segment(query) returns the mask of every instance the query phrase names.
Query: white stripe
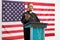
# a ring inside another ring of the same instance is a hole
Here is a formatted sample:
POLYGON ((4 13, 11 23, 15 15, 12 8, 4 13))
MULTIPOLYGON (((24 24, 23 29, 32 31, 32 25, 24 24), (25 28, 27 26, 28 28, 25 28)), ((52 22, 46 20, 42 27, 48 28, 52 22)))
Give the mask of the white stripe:
MULTIPOLYGON (((18 23, 14 22, 16 23, 11 22, 10 24, 10 22, 6 23, 8 22, 3 22, 2 25, 10 25, 19 24, 23 25, 22 23, 18 23)), ((55 23, 55 21, 41 21, 39 22, 48 23, 55 23)), ((49 18, 44 18, 47 19, 49 18)), ((41 19, 40 17, 39 19, 41 19)), ((42 19, 43 19, 43 18, 42 17, 42 19)))
MULTIPOLYGON (((38 8, 49 9, 55 9, 55 7, 53 6, 41 6, 37 5, 39 6, 33 5, 33 8, 38 8)), ((25 7, 26 8, 28 8, 26 4, 25 7)))
POLYGON ((55 28, 55 26, 47 26, 47 28, 55 28))
POLYGON ((49 19, 50 17, 50 19, 54 18, 55 20, 55 17, 53 16, 36 16, 41 19, 41 18, 44 19, 44 18, 47 19, 45 18, 49 19))
POLYGON ((22 39, 13 39, 16 40, 24 40, 24 38, 22 39))
MULTIPOLYGON (((55 13, 55 11, 39 11, 33 10, 34 13, 41 13, 43 14, 50 13, 48 14, 55 13)), ((27 11, 26 9, 25 12, 27 11)))
POLYGON ((42 23, 55 23, 55 21, 39 21, 42 23))
POLYGON ((45 40, 56 40, 56 36, 48 36, 50 37, 45 37, 45 40))
POLYGON ((20 32, 16 33, 12 33, 8 34, 10 33, 4 34, 2 34, 2 37, 6 37, 15 36, 24 35, 24 33, 23 32, 20 32))
POLYGON ((55 33, 55 31, 45 31, 45 34, 50 33, 55 33))
POLYGON ((34 13, 56 13, 53 11, 39 11, 33 10, 34 13))
POLYGON ((20 22, 2 22, 2 25, 8 25, 19 24, 23 24, 20 22))
POLYGON ((2 31, 7 31, 18 30, 23 30, 23 27, 13 27, 11 28, 2 28, 2 31))

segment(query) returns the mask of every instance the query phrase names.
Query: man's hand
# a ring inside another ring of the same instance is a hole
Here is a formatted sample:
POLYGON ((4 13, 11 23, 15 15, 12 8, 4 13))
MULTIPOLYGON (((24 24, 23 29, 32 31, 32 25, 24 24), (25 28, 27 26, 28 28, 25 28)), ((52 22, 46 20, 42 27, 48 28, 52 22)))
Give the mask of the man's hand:
POLYGON ((28 20, 29 20, 30 16, 29 14, 25 14, 25 19, 28 20))

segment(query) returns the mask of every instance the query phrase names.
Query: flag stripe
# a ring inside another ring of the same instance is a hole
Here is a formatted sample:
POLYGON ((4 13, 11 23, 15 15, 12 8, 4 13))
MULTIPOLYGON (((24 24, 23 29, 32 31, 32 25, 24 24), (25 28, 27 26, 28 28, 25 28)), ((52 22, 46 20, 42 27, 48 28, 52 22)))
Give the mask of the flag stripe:
MULTIPOLYGON (((5 28, 16 27, 22 27, 24 25, 20 24, 15 24, 11 25, 2 25, 3 28, 7 27, 5 28)), ((54 26, 56 24, 51 23, 49 24, 47 25, 49 26, 54 26)))
MULTIPOLYGON (((55 11, 55 9, 47 9, 39 8, 35 8, 32 10, 43 11, 55 11)), ((25 10, 28 10, 28 8, 25 8, 25 10)))
POLYGON ((22 32, 18 32, 16 33, 10 33, 2 34, 3 36, 1 37, 7 37, 16 36, 20 36, 25 34, 22 32))
POLYGON ((40 19, 40 21, 55 21, 55 19, 40 19))
POLYGON ((56 29, 54 28, 45 28, 45 31, 54 31, 56 29))
POLYGON ((18 30, 23 30, 23 27, 10 27, 8 28, 2 28, 2 31, 7 31, 18 30))
MULTIPOLYGON (((53 3, 46 3, 34 2, 30 2, 34 5, 38 5, 43 6, 55 6, 55 4, 53 3)), ((25 5, 28 5, 29 2, 25 2, 25 5)))
POLYGON ((21 30, 13 30, 11 31, 3 31, 2 34, 11 33, 23 32, 25 31, 21 30))
POLYGON ((52 13, 50 14, 48 13, 44 14, 40 13, 35 15, 40 16, 54 16, 56 15, 52 13))
POLYGON ((3 28, 8 27, 22 27, 22 24, 15 24, 11 25, 2 25, 3 28))
POLYGON ((23 39, 25 37, 22 35, 18 36, 14 36, 8 37, 4 37, 1 39, 6 40, 17 39, 23 39))
MULTIPOLYGON (((36 5, 38 6, 34 5, 33 4, 33 8, 38 8, 49 9, 55 9, 55 7, 53 6, 44 6, 36 5)), ((27 8, 27 5, 25 5, 25 8, 27 8)))
POLYGON ((55 36, 55 33, 49 33, 47 34, 46 32, 45 37, 54 36, 55 36))

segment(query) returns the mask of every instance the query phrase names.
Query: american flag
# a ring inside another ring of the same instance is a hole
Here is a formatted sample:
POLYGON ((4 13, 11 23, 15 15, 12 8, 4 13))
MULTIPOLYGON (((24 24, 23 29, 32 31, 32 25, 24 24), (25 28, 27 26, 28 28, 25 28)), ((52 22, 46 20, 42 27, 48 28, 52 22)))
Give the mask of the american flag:
MULTIPOLYGON (((23 13, 25 13, 23 12, 27 10, 27 5, 29 2, 15 1, 2 1, 2 40, 24 40, 24 32, 23 25, 20 20, 21 20, 22 16, 23 13)), ((33 12, 35 12, 37 16, 40 20, 40 22, 47 23, 48 23, 47 29, 46 27, 45 30, 45 37, 55 36, 55 4, 53 3, 48 3, 34 2, 30 2, 34 5, 34 8, 33 12)))

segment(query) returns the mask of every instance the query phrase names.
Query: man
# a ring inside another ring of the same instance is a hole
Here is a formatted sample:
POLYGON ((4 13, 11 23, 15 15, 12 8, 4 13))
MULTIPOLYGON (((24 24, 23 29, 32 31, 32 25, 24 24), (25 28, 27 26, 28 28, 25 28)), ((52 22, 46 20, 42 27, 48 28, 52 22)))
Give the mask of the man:
MULTIPOLYGON (((33 5, 34 4, 30 3, 28 5, 28 11, 23 13, 23 15, 21 21, 23 24, 24 25, 29 22, 40 22, 40 21, 36 15, 36 14, 32 12, 33 10, 33 5)), ((24 28, 24 36, 25 40, 30 40, 30 28, 24 28)))

